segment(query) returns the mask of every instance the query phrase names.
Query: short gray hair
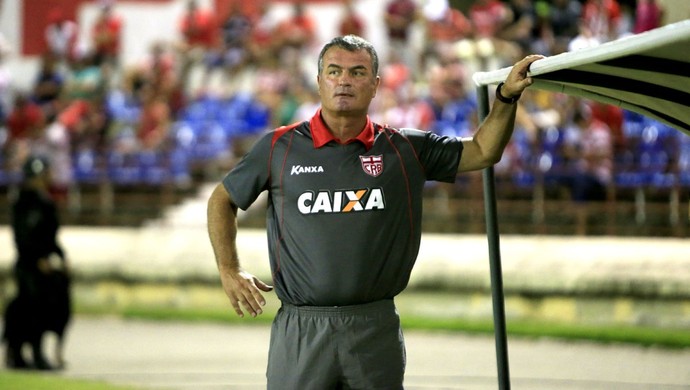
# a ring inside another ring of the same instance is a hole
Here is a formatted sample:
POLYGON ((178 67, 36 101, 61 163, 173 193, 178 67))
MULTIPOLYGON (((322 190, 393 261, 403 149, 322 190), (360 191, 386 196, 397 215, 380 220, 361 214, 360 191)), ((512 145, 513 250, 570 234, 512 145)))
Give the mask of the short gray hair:
POLYGON ((333 47, 341 48, 353 52, 360 50, 364 50, 369 53, 372 61, 372 69, 374 76, 378 76, 379 64, 379 59, 376 51, 373 45, 366 40, 358 36, 350 34, 348 35, 334 38, 323 47, 318 58, 318 74, 321 74, 323 67, 323 57, 327 50, 333 47))

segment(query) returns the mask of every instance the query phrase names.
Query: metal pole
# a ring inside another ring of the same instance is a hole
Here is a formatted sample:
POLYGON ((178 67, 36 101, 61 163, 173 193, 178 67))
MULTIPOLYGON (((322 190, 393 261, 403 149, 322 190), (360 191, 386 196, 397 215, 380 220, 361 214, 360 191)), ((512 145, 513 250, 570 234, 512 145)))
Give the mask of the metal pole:
MULTIPOLYGON (((492 166, 483 170, 483 182, 485 214, 489 251, 490 275, 492 295, 497 363, 499 390, 510 390, 510 383, 506 329, 505 311, 500 250, 495 188, 494 170, 492 166)), ((489 112, 488 86, 484 85, 477 88, 479 123, 483 122, 489 112)))

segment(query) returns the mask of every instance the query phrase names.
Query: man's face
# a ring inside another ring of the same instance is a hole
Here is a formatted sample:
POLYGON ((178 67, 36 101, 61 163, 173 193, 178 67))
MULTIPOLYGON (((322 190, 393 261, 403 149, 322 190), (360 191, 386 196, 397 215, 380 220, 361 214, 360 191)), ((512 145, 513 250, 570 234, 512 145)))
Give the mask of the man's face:
POLYGON ((331 47, 324 55, 322 59, 323 67, 322 71, 317 78, 322 105, 322 109, 336 115, 351 114, 359 115, 367 113, 370 102, 375 96, 380 80, 373 72, 371 55, 365 50, 360 50, 353 52, 337 47, 331 47))

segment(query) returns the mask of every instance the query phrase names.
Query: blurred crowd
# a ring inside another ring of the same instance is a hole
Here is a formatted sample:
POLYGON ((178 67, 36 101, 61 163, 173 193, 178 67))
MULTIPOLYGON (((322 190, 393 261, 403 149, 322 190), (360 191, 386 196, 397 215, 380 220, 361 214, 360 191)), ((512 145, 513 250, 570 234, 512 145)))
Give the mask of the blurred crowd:
MULTIPOLYGON (((107 181, 126 184, 188 183, 195 170, 218 173, 232 166, 260 132, 310 118, 319 106, 315 82, 316 62, 320 43, 310 1, 292 1, 290 15, 279 20, 270 14, 271 1, 258 1, 252 13, 245 12, 241 2, 235 0, 224 15, 189 0, 177 26, 177 38, 152 43, 148 54, 133 65, 122 65, 122 32, 129 22, 119 14, 115 1, 102 1, 88 37, 79 37, 80 27, 55 9, 45 32, 47 49, 31 90, 18 92, 11 88, 12 75, 0 68, 0 165, 0 186, 16 180, 22 161, 30 155, 44 155, 52 162, 55 196, 65 198, 71 185, 107 181)), ((528 53, 552 55, 589 47, 662 26, 664 11, 656 0, 473 0, 464 11, 452 7, 447 0, 386 0, 382 4, 386 43, 382 48, 381 85, 369 115, 374 121, 396 127, 413 127, 453 136, 469 136, 477 126, 477 103, 470 77, 475 70, 489 70, 507 66, 528 53)), ((617 108, 557 94, 528 90, 520 101, 516 133, 496 171, 519 185, 533 185, 535 174, 543 174, 551 181, 569 189, 575 201, 600 198, 620 167, 631 170, 632 161, 639 159, 639 146, 652 139, 666 156, 650 156, 650 160, 664 160, 663 174, 684 161, 679 151, 669 152, 665 145, 677 145, 677 131, 669 131, 665 126, 617 108)), ((342 0, 337 27, 338 34, 356 34, 369 39, 370 29, 355 0, 342 0)), ((0 42, 0 57, 8 53, 6 42, 0 42)), ((635 179, 622 175, 622 181, 635 179)))

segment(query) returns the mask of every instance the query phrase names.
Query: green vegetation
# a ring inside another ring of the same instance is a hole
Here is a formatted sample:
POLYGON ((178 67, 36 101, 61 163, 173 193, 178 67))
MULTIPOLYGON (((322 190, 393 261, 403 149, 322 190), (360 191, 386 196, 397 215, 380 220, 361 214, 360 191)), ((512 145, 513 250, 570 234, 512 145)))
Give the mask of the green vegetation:
MULTIPOLYGON (((584 340, 603 343, 626 343, 647 346, 657 346, 676 349, 690 348, 690 333, 685 329, 677 329, 607 325, 592 325, 570 324, 532 320, 508 320, 507 329, 509 337, 539 338, 543 337, 567 340, 584 340)), ((273 319, 275 311, 267 310, 264 314, 254 318, 239 319, 229 308, 182 308, 151 306, 129 306, 115 313, 125 318, 167 321, 180 321, 197 322, 201 321, 243 325, 259 324, 268 325, 273 319)), ((441 331, 493 335, 494 329, 492 320, 479 320, 459 318, 443 318, 417 315, 413 313, 402 313, 401 317, 404 330, 441 331)), ((82 309, 82 314, 103 314, 92 312, 82 309)))
MULTIPOLYGON (((584 325, 540 322, 536 321, 521 320, 507 322, 507 332, 510 337, 518 337, 539 338, 543 337, 568 340, 584 340, 603 343, 627 343, 645 346, 657 346, 677 349, 690 347, 690 332, 686 329, 665 329, 642 327, 602 325, 584 325)), ((494 334, 494 329, 492 321, 477 321, 458 319, 442 319, 434 318, 402 317, 403 329, 450 331, 478 334, 494 334)))
MULTIPOLYGON (((280 304, 274 294, 265 294, 267 301, 263 314, 255 318, 239 318, 234 312, 219 286, 197 284, 175 285, 143 285, 114 283, 109 285, 100 285, 99 289, 91 288, 77 289, 75 297, 76 314, 81 315, 114 315, 126 318, 164 321, 213 322, 248 325, 255 324, 270 324, 280 304)), ((549 316, 536 312, 518 317, 508 317, 507 330, 510 337, 539 338, 543 337, 567 340, 584 340, 603 343, 622 343, 669 348, 690 348, 690 332, 686 329, 681 329, 628 325, 609 316, 616 302, 594 298, 594 304, 577 310, 588 310, 581 318, 590 318, 600 321, 599 323, 579 323, 575 321, 561 321, 563 314, 575 309, 575 303, 568 301, 561 302, 556 298, 547 305, 539 301, 528 301, 531 307, 557 307, 563 310, 549 316)), ((489 298, 477 295, 442 292, 407 291, 395 299, 405 330, 442 331, 494 335, 489 298), (482 317, 475 315, 477 311, 484 313, 482 317)))
POLYGON ((18 372, 5 372, 0 372, 0 389, 20 389, 43 390, 62 390, 66 389, 73 390, 135 390, 136 388, 132 387, 111 385, 106 383, 94 381, 78 380, 62 377, 53 373, 46 373, 34 371, 18 372))

